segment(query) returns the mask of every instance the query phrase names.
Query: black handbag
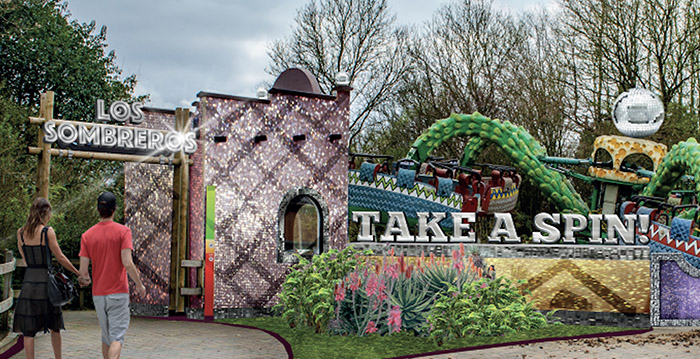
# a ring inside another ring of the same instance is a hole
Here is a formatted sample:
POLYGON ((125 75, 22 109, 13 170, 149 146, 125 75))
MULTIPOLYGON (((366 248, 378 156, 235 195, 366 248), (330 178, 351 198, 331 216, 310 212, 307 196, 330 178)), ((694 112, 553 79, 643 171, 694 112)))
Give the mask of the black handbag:
POLYGON ((75 288, 71 280, 61 271, 53 268, 52 264, 51 255, 48 243, 47 232, 48 227, 43 227, 42 234, 46 248, 46 258, 48 274, 47 291, 49 301, 55 306, 62 306, 72 301, 76 293, 75 288))

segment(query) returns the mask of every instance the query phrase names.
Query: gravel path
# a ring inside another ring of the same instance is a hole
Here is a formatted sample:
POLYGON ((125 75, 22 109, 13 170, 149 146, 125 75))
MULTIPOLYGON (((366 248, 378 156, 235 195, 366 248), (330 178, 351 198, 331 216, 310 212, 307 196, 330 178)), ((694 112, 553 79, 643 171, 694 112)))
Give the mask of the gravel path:
POLYGON ((659 327, 648 333, 630 336, 573 340, 540 343, 462 352, 423 357, 423 358, 456 359, 476 358, 483 359, 524 359, 547 358, 586 358, 651 359, 662 358, 685 359, 700 359, 700 328, 690 327, 659 327))

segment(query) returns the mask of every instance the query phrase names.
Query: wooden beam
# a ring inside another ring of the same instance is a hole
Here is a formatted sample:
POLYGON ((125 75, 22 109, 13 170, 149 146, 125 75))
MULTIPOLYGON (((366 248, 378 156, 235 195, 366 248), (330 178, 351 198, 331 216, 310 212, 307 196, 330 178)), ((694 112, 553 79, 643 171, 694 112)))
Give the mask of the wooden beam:
MULTIPOLYGON (((68 157, 69 155, 74 158, 105 160, 128 162, 137 162, 155 164, 171 164, 169 157, 144 156, 123 154, 117 154, 102 152, 75 151, 63 149, 48 149, 48 154, 61 157, 68 157)), ((43 148, 30 146, 27 151, 31 154, 40 154, 44 152, 43 148)), ((175 158, 171 161, 173 165, 179 165, 181 160, 175 158)), ((194 161, 187 159, 188 162, 192 163, 194 161)))
POLYGON ((203 267, 203 260, 182 260, 181 263, 181 267, 192 268, 199 268, 203 267))
MULTIPOLYGON (((177 152, 174 156, 180 163, 175 169, 173 177, 173 238, 171 242, 171 252, 170 309, 179 312, 184 312, 185 303, 185 299, 180 291, 185 285, 186 281, 185 268, 181 265, 183 260, 187 259, 187 243, 188 209, 189 201, 188 197, 189 181, 189 162, 186 155, 182 152, 177 152)), ((185 131, 189 120, 189 109, 177 108, 176 110, 175 127, 176 131, 185 131)))
POLYGON ((188 288, 182 287, 184 288, 180 288, 180 292, 182 296, 191 296, 193 295, 198 296, 202 295, 202 288, 188 288))
MULTIPOLYGON (((37 170, 37 187, 36 196, 48 199, 49 195, 50 163, 51 155, 49 151, 51 145, 46 143, 43 141, 44 135, 44 130, 40 127, 38 132, 37 147, 43 150, 39 159, 37 170)), ((53 118, 54 98, 54 92, 48 91, 41 94, 40 107, 40 111, 39 115, 45 120, 49 120, 53 118)))
MULTIPOLYGON (((187 156, 182 152, 175 155, 180 158, 183 163, 179 166, 180 174, 180 183, 181 187, 180 196, 180 218, 179 223, 180 227, 179 250, 178 249, 179 256, 178 264, 179 264, 188 257, 188 243, 187 239, 188 235, 189 184, 189 166, 186 160, 187 156)), ((189 109, 181 109, 179 121, 176 122, 176 130, 185 132, 190 116, 189 109)), ((186 286, 186 269, 178 265, 178 289, 186 286)), ((180 294, 178 305, 178 312, 184 312, 185 302, 185 298, 179 293, 180 294)))

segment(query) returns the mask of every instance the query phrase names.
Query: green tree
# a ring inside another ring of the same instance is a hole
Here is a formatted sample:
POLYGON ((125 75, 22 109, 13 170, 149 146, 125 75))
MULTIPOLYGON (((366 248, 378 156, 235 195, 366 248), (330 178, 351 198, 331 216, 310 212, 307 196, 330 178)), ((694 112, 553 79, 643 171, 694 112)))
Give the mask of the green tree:
MULTIPOLYGON (((94 22, 84 23, 71 19, 67 4, 52 0, 10 0, 0 2, 0 118, 0 131, 4 145, 0 157, 2 166, 0 220, 0 238, 5 246, 14 247, 16 229, 23 224, 35 192, 36 157, 26 153, 27 146, 36 146, 37 128, 28 124, 27 117, 37 115, 41 91, 55 91, 54 117, 69 120, 89 120, 93 118, 95 99, 103 99, 108 102, 119 100, 134 100, 132 95, 136 82, 134 74, 123 78, 113 52, 106 53, 106 27, 101 27, 98 31, 94 22)), ((65 245, 68 257, 76 257, 80 234, 98 219, 94 211, 96 194, 108 187, 118 193, 123 193, 118 187, 123 180, 121 163, 53 158, 51 164, 50 199, 54 208, 54 217, 51 222, 57 232, 60 243, 65 245)))

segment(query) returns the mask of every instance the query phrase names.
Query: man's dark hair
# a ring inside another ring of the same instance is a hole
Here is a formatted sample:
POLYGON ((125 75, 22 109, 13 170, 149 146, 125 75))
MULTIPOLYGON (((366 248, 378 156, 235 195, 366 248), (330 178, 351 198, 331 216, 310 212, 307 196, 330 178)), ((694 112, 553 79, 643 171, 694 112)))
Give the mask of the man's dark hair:
POLYGON ((97 208, 101 218, 107 218, 111 216, 115 212, 116 208, 116 197, 113 193, 109 192, 103 192, 98 198, 97 208))

